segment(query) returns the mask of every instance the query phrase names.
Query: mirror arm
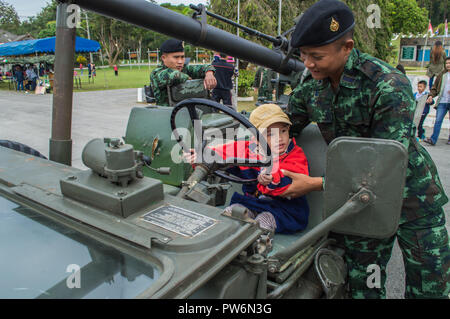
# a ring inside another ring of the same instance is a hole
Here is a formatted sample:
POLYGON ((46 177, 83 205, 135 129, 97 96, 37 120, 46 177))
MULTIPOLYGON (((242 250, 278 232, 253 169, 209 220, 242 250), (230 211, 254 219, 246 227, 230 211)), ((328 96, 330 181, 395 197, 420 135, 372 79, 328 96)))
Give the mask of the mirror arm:
POLYGON ((268 265, 270 272, 277 272, 284 263, 296 253, 315 242, 321 237, 326 235, 333 227, 344 219, 360 212, 369 205, 370 205, 374 198, 374 194, 369 190, 365 188, 362 188, 354 195, 342 206, 335 212, 321 223, 309 231, 287 248, 280 251, 269 258, 268 265))

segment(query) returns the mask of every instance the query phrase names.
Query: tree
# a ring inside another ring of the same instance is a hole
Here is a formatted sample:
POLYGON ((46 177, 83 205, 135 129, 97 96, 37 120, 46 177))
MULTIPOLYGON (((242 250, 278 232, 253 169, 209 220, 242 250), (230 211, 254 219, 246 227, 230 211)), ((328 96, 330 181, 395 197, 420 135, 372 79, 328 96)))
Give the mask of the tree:
POLYGON ((394 33, 400 33, 407 34, 411 33, 415 34, 423 32, 426 28, 428 24, 428 10, 425 8, 420 8, 415 0, 391 0, 388 6, 389 13, 391 17, 392 25, 394 33))
POLYGON ((46 28, 41 30, 38 35, 38 38, 43 38, 52 37, 56 35, 56 21, 50 21, 46 23, 46 28))
POLYGON ((448 12, 448 9, 450 9, 450 0, 417 0, 418 5, 422 8, 426 8, 429 12, 429 16, 428 17, 431 21, 432 25, 435 26, 445 22, 445 19, 449 17, 447 16, 448 12))
POLYGON ((56 21, 56 16, 57 0, 51 0, 35 17, 31 17, 26 21, 22 22, 18 30, 19 33, 22 34, 29 33, 35 38, 39 38, 39 33, 43 30, 48 28, 47 24, 52 21, 56 21))
MULTIPOLYGON (((389 4, 394 0, 344 0, 354 13, 356 22, 355 31, 355 39, 356 47, 363 51, 382 59, 386 60, 395 54, 390 46, 390 42, 392 35, 391 17, 388 12, 389 4), (368 28, 367 21, 369 14, 367 10, 370 4, 376 4, 380 7, 382 27, 378 28, 368 28)), ((278 1, 270 0, 241 0, 240 17, 241 24, 270 35, 277 35, 278 23, 278 1)), ((282 16, 281 33, 285 32, 294 26, 294 19, 317 1, 315 0, 283 0, 282 5, 282 16)), ((211 0, 208 9, 217 14, 236 21, 237 17, 237 0, 211 0)), ((208 19, 209 23, 217 27, 236 34, 236 28, 218 21, 208 19)), ((245 38, 269 47, 270 42, 249 36, 241 32, 241 35, 245 38)))
POLYGON ((12 5, 8 4, 5 2, 0 0, 0 28, 9 32, 16 31, 19 26, 20 26, 20 22, 19 17, 15 9, 12 5))
MULTIPOLYGON (((242 0, 240 3, 240 24, 257 30, 263 33, 273 35, 275 34, 277 28, 276 17, 278 16, 277 11, 273 10, 271 2, 275 3, 274 1, 266 0, 242 0)), ((225 17, 234 21, 237 21, 237 0, 211 0, 209 5, 208 10, 212 12, 225 17)), ((234 27, 221 21, 209 18, 208 23, 223 30, 236 34, 236 27, 234 27)), ((269 46, 271 43, 265 40, 256 38, 240 31, 240 36, 242 37, 264 45, 269 46)))

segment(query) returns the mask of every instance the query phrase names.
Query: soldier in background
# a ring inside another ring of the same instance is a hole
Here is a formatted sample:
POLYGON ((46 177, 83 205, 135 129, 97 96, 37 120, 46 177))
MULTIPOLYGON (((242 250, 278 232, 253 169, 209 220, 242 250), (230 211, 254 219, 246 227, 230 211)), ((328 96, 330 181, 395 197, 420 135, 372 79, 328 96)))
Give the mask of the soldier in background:
POLYGON ((261 67, 259 67, 256 72, 253 86, 255 91, 258 90, 258 100, 273 101, 273 96, 272 96, 274 88, 271 80, 276 79, 277 75, 273 70, 261 67))
MULTIPOLYGON (((291 47, 300 49, 301 57, 308 72, 291 95, 288 106, 288 113, 293 124, 291 131, 296 136, 311 122, 316 122, 326 142, 329 143, 337 137, 344 136, 389 139, 402 143, 409 154, 403 204, 397 233, 390 238, 377 239, 354 236, 342 236, 352 298, 385 298, 386 265, 390 259, 393 245, 396 237, 402 252, 406 274, 406 298, 449 298, 450 288, 450 262, 449 239, 445 224, 445 215, 442 206, 448 202, 435 165, 428 153, 416 140, 413 120, 415 104, 409 79, 386 63, 354 48, 353 34, 355 21, 352 11, 344 2, 333 0, 321 0, 313 5, 304 13, 291 37, 291 47), (381 272, 380 287, 368 288, 369 265, 379 265, 381 272)), ((292 179, 292 184, 282 196, 289 197, 298 197, 310 192, 325 189, 324 178, 307 176, 284 171, 285 175, 292 179)))
POLYGON ((211 91, 217 84, 217 82, 214 75, 215 71, 214 67, 210 65, 199 65, 195 66, 189 65, 185 65, 185 58, 183 42, 175 39, 169 39, 162 44, 160 50, 162 54, 161 56, 162 64, 152 71, 150 78, 150 83, 156 100, 156 104, 162 106, 169 106, 169 99, 167 90, 167 86, 174 86, 185 82, 190 79, 197 79, 204 78, 204 88, 211 91))

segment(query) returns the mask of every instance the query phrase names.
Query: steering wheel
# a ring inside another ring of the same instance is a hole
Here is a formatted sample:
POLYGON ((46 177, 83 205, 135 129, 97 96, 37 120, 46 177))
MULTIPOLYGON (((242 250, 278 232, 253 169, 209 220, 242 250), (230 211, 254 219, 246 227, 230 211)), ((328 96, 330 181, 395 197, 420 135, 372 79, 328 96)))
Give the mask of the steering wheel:
POLYGON ((176 140, 185 152, 188 152, 190 148, 186 146, 178 132, 175 121, 176 116, 179 111, 184 108, 187 108, 194 128, 194 133, 197 139, 198 140, 202 141, 201 150, 203 154, 207 144, 202 130, 200 138, 199 140, 195 128, 194 121, 199 119, 195 107, 205 105, 230 116, 246 128, 253 132, 256 138, 256 142, 266 151, 266 160, 256 159, 252 159, 233 157, 228 157, 221 162, 207 163, 208 168, 214 170, 214 174, 227 180, 233 182, 243 184, 253 183, 257 179, 245 179, 235 176, 229 175, 222 170, 232 166, 261 167, 266 167, 271 165, 271 151, 264 137, 247 118, 235 111, 231 108, 211 100, 200 98, 191 98, 179 102, 174 108, 171 114, 170 121, 172 131, 176 140))

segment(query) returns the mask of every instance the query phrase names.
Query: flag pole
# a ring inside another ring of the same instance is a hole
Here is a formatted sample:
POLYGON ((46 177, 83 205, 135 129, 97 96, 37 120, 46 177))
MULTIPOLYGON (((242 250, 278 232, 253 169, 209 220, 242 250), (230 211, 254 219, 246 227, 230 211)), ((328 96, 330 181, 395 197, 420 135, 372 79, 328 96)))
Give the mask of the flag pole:
POLYGON ((448 36, 448 23, 447 18, 446 16, 445 23, 445 27, 444 25, 445 31, 445 32, 443 40, 443 45, 444 51, 445 53, 445 41, 448 36))
POLYGON ((424 60, 425 52, 428 40, 428 33, 429 33, 427 29, 427 34, 425 43, 424 47, 422 51, 422 55, 421 68, 423 68, 424 60))
MULTIPOLYGON (((427 35, 425 43, 425 45, 422 51, 422 55, 421 68, 423 68, 425 53, 426 47, 428 42, 428 38, 431 24, 431 20, 429 20, 429 25, 427 31, 427 35)), ((431 33, 432 31, 432 26, 431 28, 431 33)))

